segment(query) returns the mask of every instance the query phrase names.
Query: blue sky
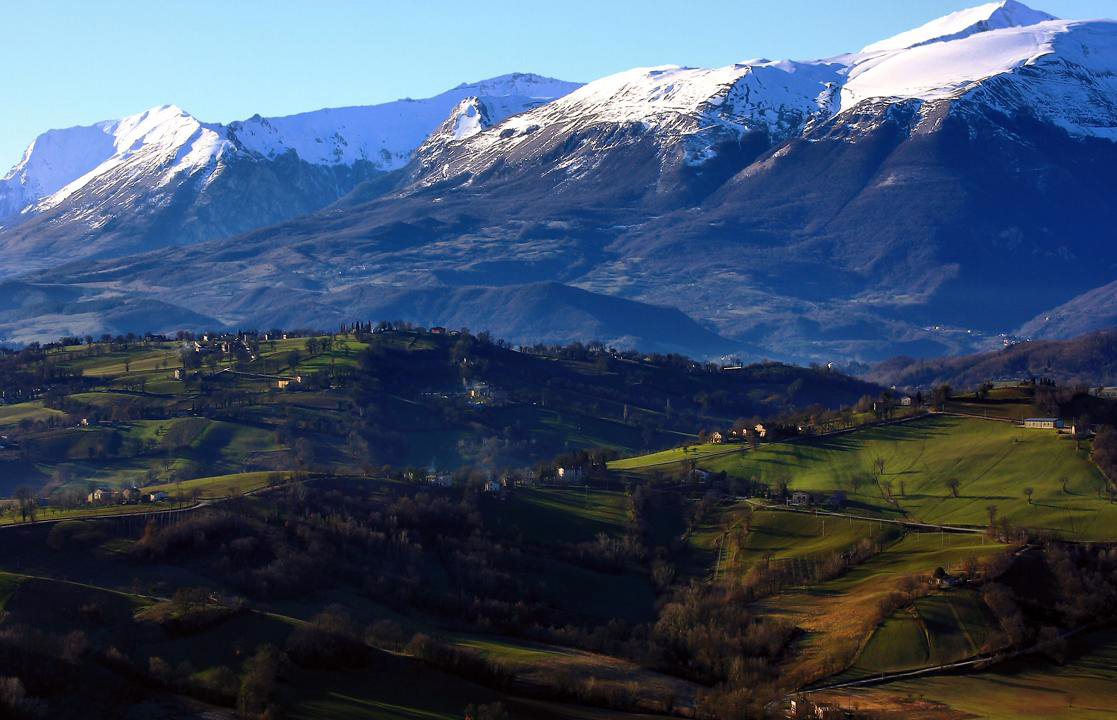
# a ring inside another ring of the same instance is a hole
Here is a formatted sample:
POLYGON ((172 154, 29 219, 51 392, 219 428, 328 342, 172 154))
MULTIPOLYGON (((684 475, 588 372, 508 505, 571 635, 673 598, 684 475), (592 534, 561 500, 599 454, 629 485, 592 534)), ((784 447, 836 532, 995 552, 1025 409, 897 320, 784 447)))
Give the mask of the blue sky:
MULTIPOLYGON (((600 0, 448 2, 441 0, 308 0, 140 1, 118 0, 0 0, 0 38, 9 68, 0 77, 0 174, 17 161, 26 145, 41 131, 127 115, 158 104, 175 103, 205 121, 226 122, 255 114, 276 115, 333 106, 376 103, 403 97, 426 97, 458 84, 514 71, 528 71, 583 82, 630 67, 672 63, 712 67, 754 57, 810 59, 849 51, 982 0, 642 0, 600 0)), ((1114 0, 1036 0, 1027 4, 1063 18, 1117 17, 1114 0)))

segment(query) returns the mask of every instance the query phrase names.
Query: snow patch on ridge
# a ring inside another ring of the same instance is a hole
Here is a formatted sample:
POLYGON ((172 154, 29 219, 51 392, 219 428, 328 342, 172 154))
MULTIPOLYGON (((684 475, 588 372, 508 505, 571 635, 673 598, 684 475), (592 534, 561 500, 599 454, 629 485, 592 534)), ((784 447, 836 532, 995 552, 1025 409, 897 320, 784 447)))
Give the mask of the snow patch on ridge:
POLYGON ((1010 114, 1025 112, 1066 129, 1072 135, 1117 139, 1117 23, 1110 21, 1080 21, 1050 20, 1031 25, 980 32, 955 40, 926 44, 881 55, 855 57, 841 90, 839 112, 844 112, 871 99, 917 99, 927 101, 968 97, 1010 114))

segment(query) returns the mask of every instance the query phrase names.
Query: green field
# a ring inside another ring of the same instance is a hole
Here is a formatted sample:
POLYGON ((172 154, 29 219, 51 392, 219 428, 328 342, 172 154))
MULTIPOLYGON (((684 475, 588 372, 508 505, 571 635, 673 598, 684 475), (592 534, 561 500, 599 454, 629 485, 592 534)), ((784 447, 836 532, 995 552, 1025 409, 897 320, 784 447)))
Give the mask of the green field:
POLYGON ((180 490, 185 495, 190 495, 196 490, 202 498, 224 498, 233 493, 243 494, 267 487, 271 480, 285 481, 293 474, 288 471, 267 471, 240 473, 198 478, 177 483, 167 483, 145 487, 144 492, 161 491, 173 495, 180 490))
POLYGON ((1006 518, 1014 525, 1052 531, 1071 538, 1105 540, 1117 538, 1117 506, 1097 494, 1103 478, 1089 461, 1087 449, 1077 450, 1073 441, 1049 431, 1027 430, 1006 423, 966 418, 936 416, 899 425, 877 427, 803 442, 766 445, 757 451, 698 461, 701 467, 774 484, 780 477, 790 480, 790 488, 824 495, 840 490, 846 492, 850 506, 879 514, 935 524, 987 525, 989 505, 996 505, 998 518, 1006 518), (957 478, 959 497, 954 498, 946 482, 957 478), (876 476, 874 459, 884 459, 884 474, 876 476), (883 484, 891 483, 894 502, 886 500, 883 484), (1031 505, 1024 496, 1024 487, 1035 489, 1031 505))
POLYGON ((46 421, 50 416, 60 417, 65 413, 44 407, 42 401, 31 401, 14 405, 0 406, 0 428, 18 425, 22 420, 27 419, 33 421, 46 421))
POLYGON ((855 670, 867 674, 875 672, 913 670, 931 664, 931 655, 929 645, 922 626, 917 617, 909 610, 902 610, 877 627, 859 658, 855 670))
POLYGON ((864 539, 877 540, 901 535, 901 530, 892 526, 882 526, 875 522, 754 508, 744 501, 720 508, 714 516, 690 533, 687 539, 691 558, 685 570, 691 577, 705 577, 712 573, 719 578, 743 574, 755 566, 789 561, 823 559, 830 555, 848 550, 864 539))
POLYGON ((826 583, 827 590, 841 592, 860 584, 897 578, 904 575, 923 574, 930 575, 938 566, 952 572, 960 570, 967 558, 981 559, 997 553, 1004 552, 1007 546, 989 540, 983 535, 965 534, 909 533, 898 541, 886 547, 879 553, 841 578, 826 583))
POLYGON ((875 630, 846 678, 909 670, 961 661, 978 655, 984 642, 991 632, 995 623, 990 619, 978 594, 970 590, 957 590, 918 599, 912 607, 898 611, 875 630))
POLYGON ((886 528, 875 522, 777 511, 755 511, 751 531, 744 536, 744 541, 735 547, 731 546, 731 562, 743 570, 769 558, 774 561, 820 556, 844 550, 865 539, 878 539, 886 535, 895 535, 899 532, 890 526, 886 528))
POLYGON ((608 463, 608 469, 616 471, 624 471, 643 470, 660 466, 665 466, 692 461, 701 462, 708 461, 712 458, 722 456, 729 456, 747 451, 747 446, 742 444, 696 444, 685 447, 678 447, 654 453, 617 460, 608 463))
POLYGON ((511 532, 521 532, 526 540, 544 544, 592 541, 599 532, 614 535, 623 533, 627 516, 627 500, 623 492, 616 491, 565 489, 524 489, 512 492, 506 501, 488 504, 489 520, 511 532))
POLYGON ((825 698, 842 705, 868 709, 906 712, 925 699, 942 713, 933 717, 956 717, 958 713, 994 720, 1011 720, 1024 717, 1041 717, 1056 720, 1068 720, 1112 718, 1115 713, 1113 706, 1114 690, 1117 686, 1117 631, 1107 630, 1086 635, 1071 642, 1072 656, 1062 665, 1037 657, 1013 660, 982 672, 932 676, 891 682, 881 686, 826 694, 825 698))

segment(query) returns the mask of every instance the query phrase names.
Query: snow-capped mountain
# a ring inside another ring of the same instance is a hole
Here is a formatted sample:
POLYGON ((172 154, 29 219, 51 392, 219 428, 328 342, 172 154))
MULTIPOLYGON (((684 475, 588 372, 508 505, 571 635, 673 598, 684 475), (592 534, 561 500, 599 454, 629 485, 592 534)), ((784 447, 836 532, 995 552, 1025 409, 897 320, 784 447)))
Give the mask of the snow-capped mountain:
POLYGON ((581 142, 546 171, 573 176, 598 166, 600 153, 622 143, 636 143, 650 130, 665 161, 699 166, 715 158, 721 145, 740 142, 750 134, 763 133, 775 144, 801 134, 809 127, 874 102, 921 101, 921 115, 930 117, 935 102, 972 99, 985 108, 1012 114, 1027 114, 1079 136, 1117 137, 1117 28, 1112 21, 1079 22, 1060 20, 1011 0, 1005 0, 957 12, 845 56, 810 62, 754 60, 711 70, 668 66, 632 70, 594 81, 548 105, 517 115, 490 132, 478 134, 438 157, 423 157, 427 183, 461 173, 478 173, 511 157, 526 163, 551 154, 573 135, 581 142), (604 127, 625 127, 635 131, 620 135, 607 130, 600 144, 584 141, 604 127))
POLYGON ((511 118, 489 132, 472 134, 455 148, 442 143, 432 149, 445 154, 436 158, 426 147, 420 153, 424 167, 431 172, 424 180, 429 182, 462 172, 481 172, 486 166, 515 157, 517 162, 530 162, 551 154, 571 137, 579 138, 579 147, 546 171, 573 174, 595 167, 600 151, 622 144, 639 143, 650 134, 666 156, 674 149, 684 164, 697 166, 713 158, 719 144, 738 141, 748 133, 763 133, 776 142, 798 134, 811 119, 830 116, 834 90, 840 81, 840 64, 756 61, 714 69, 703 69, 666 66, 631 70, 597 80, 549 104, 511 118), (629 130, 619 136, 613 131, 620 126, 629 130), (600 142, 586 141, 601 132, 600 142))
POLYGON ((100 256, 226 236, 321 208, 371 176, 405 166, 415 150, 461 101, 483 102, 493 123, 576 89, 579 85, 530 74, 513 74, 457 87, 429 99, 407 99, 379 105, 322 110, 284 117, 264 118, 258 116, 225 125, 205 123, 173 105, 157 107, 122 119, 44 133, 30 145, 21 161, 0 181, 0 226, 8 226, 0 237, 8 272, 23 260, 41 266, 59 257, 100 256), (220 209, 229 200, 232 214, 220 209))
MULTIPOLYGON (((615 299, 679 308, 742 352, 799 359, 876 358, 898 352, 919 355, 972 349, 1075 297, 1077 313, 1117 276, 1117 73, 1117 22, 1067 21, 1007 0, 958 12, 843 56, 811 61, 748 60, 712 70, 666 66, 629 70, 571 89, 453 90, 423 133, 397 146, 344 133, 345 143, 316 128, 299 135, 278 120, 254 120, 224 127, 225 157, 247 157, 277 176, 271 187, 350 185, 373 178, 326 210, 258 229, 227 243, 216 241, 27 277, 17 291, 18 307, 0 311, 0 335, 27 337, 34 330, 65 333, 66 317, 111 315, 111 328, 124 330, 142 300, 180 309, 172 318, 204 316, 217 324, 322 323, 377 317, 386 307, 397 317, 430 324, 451 308, 430 298, 468 298, 469 313, 515 339, 542 337, 545 326, 578 337, 570 321, 572 304, 592 305, 594 317, 627 312, 615 299), (557 283, 585 290, 551 306, 536 289, 557 283), (516 294, 534 297, 531 314, 517 312, 516 294), (317 172, 354 173, 330 185, 317 172), (57 284, 71 294, 61 315, 57 284), (392 169, 391 182, 379 185, 374 174, 392 169)), ((260 182, 249 170, 225 171, 202 194, 208 204, 239 196, 220 184, 260 182)), ((334 128, 358 123, 345 111, 334 111, 334 128)), ((623 316, 593 327, 624 327, 623 316)), ((177 152, 164 167, 187 161, 177 152)))

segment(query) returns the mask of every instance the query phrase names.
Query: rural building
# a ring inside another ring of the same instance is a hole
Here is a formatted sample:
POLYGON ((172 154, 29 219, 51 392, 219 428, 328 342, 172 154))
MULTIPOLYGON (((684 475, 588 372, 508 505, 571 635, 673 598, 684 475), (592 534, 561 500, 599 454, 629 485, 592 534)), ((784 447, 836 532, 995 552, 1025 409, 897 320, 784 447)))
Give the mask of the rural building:
POLYGON ((556 478, 559 482, 570 483, 578 483, 581 477, 581 472, 580 468, 574 467, 556 467, 556 478))
POLYGON ((168 497, 167 493, 161 491, 157 491, 149 494, 149 502, 161 502, 166 501, 168 497))
POLYGON ((938 567, 934 572, 932 578, 934 583, 940 588, 951 588, 959 586, 963 584, 963 579, 957 576, 952 575, 945 571, 942 567, 938 567))
POLYGON ((1091 436, 1096 433, 1093 428, 1088 424, 1080 423, 1076 423, 1072 424, 1071 429, 1072 436, 1076 438, 1086 438, 1091 436))
POLYGON ((709 472, 699 468, 695 468, 691 473, 692 480, 696 482, 703 483, 708 481, 710 474, 709 472))
POLYGON ((87 499, 88 503, 98 503, 111 501, 113 497, 113 492, 111 489, 103 487, 98 487, 88 494, 87 499))
POLYGON ((291 384, 302 384, 301 376, 290 376, 288 377, 278 377, 276 380, 276 385, 278 389, 286 389, 291 384))
POLYGON ((1055 418, 1029 418, 1024 420, 1024 427, 1031 429, 1059 429, 1063 427, 1063 423, 1061 419, 1055 418))
POLYGON ((476 381, 468 385, 466 389, 466 393, 469 399, 476 402, 483 402, 491 397, 492 391, 489 385, 482 381, 476 381))
POLYGON ((911 396, 904 395, 900 400, 900 405, 904 407, 909 407, 913 405, 913 400, 911 396))
POLYGON ((425 478, 427 483, 439 487, 451 487, 453 484, 453 476, 447 473, 428 473, 425 478))
POLYGON ((430 329, 430 334, 445 335, 447 331, 445 327, 436 326, 431 328, 430 329))
POLYGON ((709 443, 714 444, 722 444, 723 440, 722 434, 718 431, 715 431, 708 436, 709 443))
POLYGON ((765 438, 768 432, 767 428, 762 424, 757 424, 754 429, 756 433, 759 438, 765 438))
POLYGON ((810 494, 805 492, 793 492, 789 501, 789 504, 795 506, 809 506, 812 501, 810 494))

